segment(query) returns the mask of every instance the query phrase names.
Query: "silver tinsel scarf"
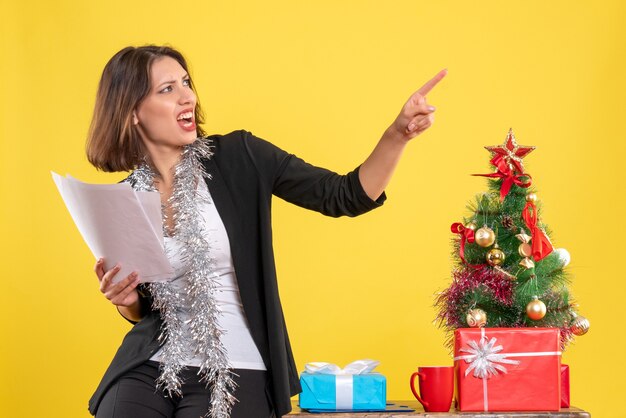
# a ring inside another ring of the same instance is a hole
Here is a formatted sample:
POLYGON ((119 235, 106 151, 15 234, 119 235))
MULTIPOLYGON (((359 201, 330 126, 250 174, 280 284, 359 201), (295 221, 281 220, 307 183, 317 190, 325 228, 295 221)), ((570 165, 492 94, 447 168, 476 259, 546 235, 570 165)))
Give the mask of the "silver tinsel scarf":
MULTIPOLYGON (((214 418, 227 418, 236 399, 232 394, 236 385, 232 378, 233 373, 228 364, 226 351, 220 338, 223 332, 218 325, 219 308, 215 299, 214 263, 198 203, 203 200, 197 191, 198 182, 210 177, 203 167, 201 160, 212 157, 210 142, 204 138, 199 138, 194 143, 184 147, 180 162, 175 166, 173 192, 167 203, 172 207, 174 226, 173 236, 182 243, 182 259, 187 268, 185 275, 185 292, 181 294, 168 282, 147 284, 153 299, 152 308, 159 311, 163 322, 159 340, 162 345, 160 374, 156 384, 171 396, 182 396, 180 371, 185 367, 183 360, 198 355, 201 360, 199 373, 201 380, 211 387, 210 408, 205 417, 214 418), (190 309, 190 321, 191 343, 185 338, 180 310, 184 305, 190 309)), ((137 168, 127 179, 134 189, 140 191, 157 191, 154 184, 155 172, 147 162, 137 168)), ((166 218, 163 210, 165 234, 166 218)))

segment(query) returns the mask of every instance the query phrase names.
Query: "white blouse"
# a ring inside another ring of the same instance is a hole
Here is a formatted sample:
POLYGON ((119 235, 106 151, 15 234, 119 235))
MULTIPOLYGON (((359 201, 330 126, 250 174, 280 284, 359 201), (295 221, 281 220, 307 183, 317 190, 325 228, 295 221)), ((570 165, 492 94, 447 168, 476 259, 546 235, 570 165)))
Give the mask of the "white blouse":
MULTIPOLYGON (((215 297, 221 312, 218 321, 220 328, 225 331, 221 338, 223 344, 226 349, 230 367, 238 369, 267 370, 251 335, 249 326, 244 313, 234 269, 228 237, 222 220, 213 202, 205 181, 200 181, 198 193, 208 200, 202 200, 200 210, 204 217, 205 225, 211 249, 211 255, 215 263, 215 275, 217 279, 215 297)), ((180 254, 181 243, 174 238, 165 237, 164 241, 166 254, 175 272, 175 277, 171 283, 184 293, 186 281, 184 275, 186 268, 181 259, 180 254)), ((185 365, 199 367, 200 359, 196 356, 184 360, 185 365)), ((187 325, 190 318, 189 309, 185 305, 182 309, 182 317, 187 325)), ((150 359, 159 362, 161 358, 161 348, 150 359)), ((188 328, 187 334, 191 340, 188 328)))

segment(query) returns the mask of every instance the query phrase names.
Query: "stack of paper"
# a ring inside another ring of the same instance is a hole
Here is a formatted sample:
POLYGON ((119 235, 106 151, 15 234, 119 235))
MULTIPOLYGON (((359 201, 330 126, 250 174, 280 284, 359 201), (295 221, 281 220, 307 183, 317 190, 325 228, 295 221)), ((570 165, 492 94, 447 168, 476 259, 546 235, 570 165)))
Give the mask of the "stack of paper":
POLYGON ((156 192, 135 192, 128 183, 110 184, 89 184, 81 182, 68 175, 64 177, 52 172, 53 179, 76 225, 96 259, 103 257, 105 261, 105 272, 120 262, 121 269, 112 280, 117 282, 125 278, 133 271, 137 271, 141 282, 166 281, 173 278, 174 272, 165 254, 163 246, 161 209, 160 195, 156 192))

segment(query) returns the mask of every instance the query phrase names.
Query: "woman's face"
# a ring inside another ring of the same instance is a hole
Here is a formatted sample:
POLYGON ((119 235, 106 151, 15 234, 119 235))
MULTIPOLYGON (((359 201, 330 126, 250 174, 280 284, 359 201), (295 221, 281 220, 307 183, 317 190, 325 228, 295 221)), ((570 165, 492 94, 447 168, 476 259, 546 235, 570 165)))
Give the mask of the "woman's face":
POLYGON ((165 56, 154 61, 150 70, 151 86, 149 94, 139 105, 133 113, 133 122, 138 129, 144 143, 149 151, 165 151, 169 149, 177 149, 182 146, 192 143, 197 137, 195 117, 196 96, 190 85, 189 75, 175 59, 165 56))

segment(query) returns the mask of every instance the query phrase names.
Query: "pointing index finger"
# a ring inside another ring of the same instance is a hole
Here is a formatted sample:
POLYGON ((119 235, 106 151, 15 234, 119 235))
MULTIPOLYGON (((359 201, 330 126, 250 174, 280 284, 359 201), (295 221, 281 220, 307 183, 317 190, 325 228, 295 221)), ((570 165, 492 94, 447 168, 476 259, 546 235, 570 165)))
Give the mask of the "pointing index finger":
POLYGON ((430 80, 423 85, 417 92, 423 96, 424 96, 429 93, 432 89, 432 88, 436 86, 440 80, 444 78, 447 73, 447 69, 443 69, 436 75, 430 80))

